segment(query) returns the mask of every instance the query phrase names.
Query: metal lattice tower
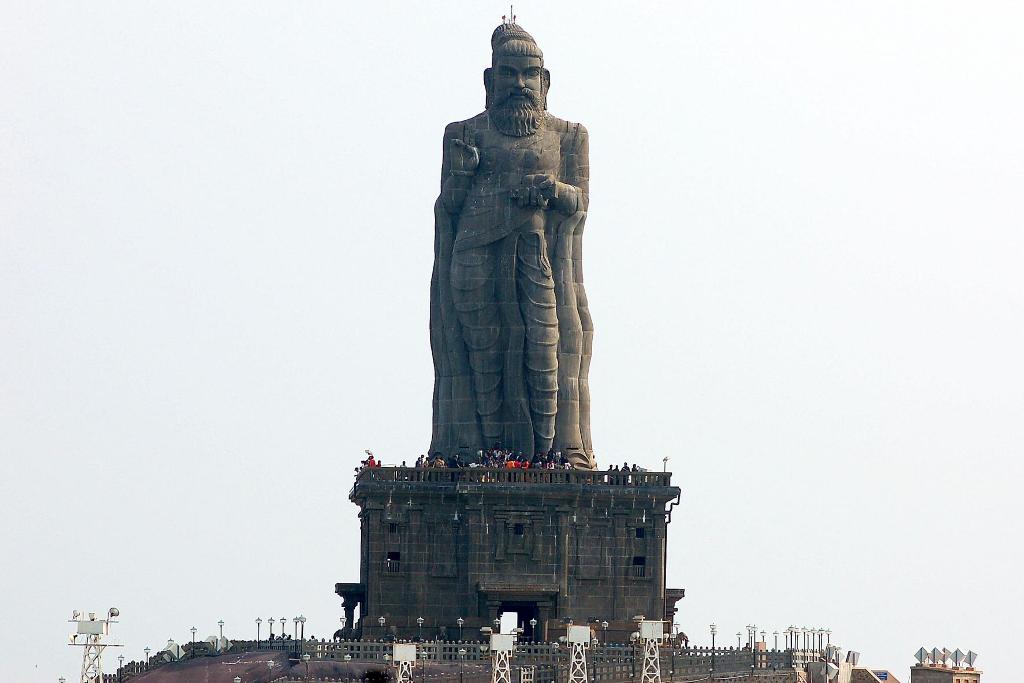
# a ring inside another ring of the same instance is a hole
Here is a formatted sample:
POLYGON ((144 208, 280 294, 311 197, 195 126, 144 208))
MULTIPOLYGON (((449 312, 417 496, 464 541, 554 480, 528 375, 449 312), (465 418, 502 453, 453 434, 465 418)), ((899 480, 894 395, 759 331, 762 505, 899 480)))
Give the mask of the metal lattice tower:
POLYGON ((81 683, 101 683, 103 678, 101 656, 105 645, 98 643, 98 636, 92 636, 88 637, 89 642, 84 645, 83 656, 80 678, 81 683))
POLYGON ((520 670, 520 683, 534 683, 535 677, 535 673, 536 667, 532 665, 528 666, 522 666, 520 670))
POLYGON ((80 676, 80 683, 103 683, 102 660, 102 653, 107 646, 120 646, 116 643, 103 643, 103 638, 109 635, 111 623, 116 623, 113 618, 119 616, 119 609, 111 608, 108 612, 106 619, 96 619, 95 613, 89 613, 87 619, 81 619, 82 613, 74 610, 70 623, 76 624, 76 631, 72 634, 70 645, 83 648, 83 657, 80 676))
POLYGON ((414 643, 395 643, 392 648, 392 657, 396 671, 397 677, 396 683, 413 683, 413 667, 418 655, 418 646, 414 643))
POLYGON ((654 639, 643 639, 644 648, 643 669, 641 683, 661 683, 660 662, 658 646, 658 641, 654 639))
POLYGON ((570 648, 570 668, 569 672, 568 683, 587 683, 588 679, 587 674, 586 647, 583 643, 571 643, 570 648))
POLYGON ((511 672, 510 668, 511 650, 492 650, 492 683, 511 683, 511 672))
POLYGON ((413 663, 408 661, 397 662, 397 683, 413 683, 413 663))
POLYGON ((570 647, 570 659, 569 674, 567 683, 587 683, 588 679, 587 670, 586 650, 589 646, 592 635, 589 626, 569 625, 567 629, 567 640, 570 647))
POLYGON ((639 637, 643 645, 643 665, 641 683, 661 683, 659 645, 665 638, 664 628, 665 622, 661 621, 645 620, 641 615, 639 619, 639 637))

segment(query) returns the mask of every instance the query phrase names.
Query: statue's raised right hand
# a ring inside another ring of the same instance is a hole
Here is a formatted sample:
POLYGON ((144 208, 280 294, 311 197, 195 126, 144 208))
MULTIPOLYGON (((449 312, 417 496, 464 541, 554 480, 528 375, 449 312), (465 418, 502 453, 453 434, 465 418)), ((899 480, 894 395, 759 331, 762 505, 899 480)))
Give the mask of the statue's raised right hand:
POLYGON ((475 173, 479 165, 480 159, 479 149, 471 143, 473 141, 465 141, 461 139, 453 139, 452 152, 451 158, 452 162, 451 167, 452 172, 459 175, 471 175, 475 173))

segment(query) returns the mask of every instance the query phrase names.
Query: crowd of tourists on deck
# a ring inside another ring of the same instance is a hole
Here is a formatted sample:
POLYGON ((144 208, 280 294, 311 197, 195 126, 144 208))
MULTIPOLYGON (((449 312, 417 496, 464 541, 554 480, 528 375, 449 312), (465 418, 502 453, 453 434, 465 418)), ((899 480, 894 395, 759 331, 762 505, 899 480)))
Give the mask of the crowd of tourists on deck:
POLYGON ((449 468, 476 467, 514 469, 571 469, 571 465, 567 458, 560 452, 552 449, 545 453, 538 452, 531 458, 522 453, 504 449, 498 444, 485 451, 478 451, 476 460, 471 462, 466 460, 459 454, 454 454, 446 457, 439 453, 429 456, 425 454, 420 456, 415 463, 415 468, 449 468))
MULTIPOLYGON (((504 449, 497 444, 486 451, 480 450, 472 461, 459 454, 453 454, 446 457, 438 452, 431 456, 424 454, 418 457, 414 465, 416 469, 463 468, 532 469, 557 470, 565 470, 572 469, 572 465, 562 452, 552 449, 545 453, 538 452, 531 458, 520 452, 504 449)), ((645 468, 625 462, 621 465, 612 465, 607 468, 606 473, 631 473, 646 472, 645 468)), ((371 451, 366 450, 367 458, 361 462, 358 470, 381 467, 382 463, 371 451)), ((407 465, 404 460, 401 465, 404 469, 407 465)))

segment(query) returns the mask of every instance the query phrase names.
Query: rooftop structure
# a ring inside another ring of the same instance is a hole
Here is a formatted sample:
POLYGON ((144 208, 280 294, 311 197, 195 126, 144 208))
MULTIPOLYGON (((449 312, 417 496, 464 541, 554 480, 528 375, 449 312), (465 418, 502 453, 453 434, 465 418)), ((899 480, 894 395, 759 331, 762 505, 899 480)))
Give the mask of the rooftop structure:
POLYGON ((936 664, 928 663, 914 665, 911 669, 910 683, 976 683, 980 682, 982 671, 970 667, 948 666, 942 663, 936 664))

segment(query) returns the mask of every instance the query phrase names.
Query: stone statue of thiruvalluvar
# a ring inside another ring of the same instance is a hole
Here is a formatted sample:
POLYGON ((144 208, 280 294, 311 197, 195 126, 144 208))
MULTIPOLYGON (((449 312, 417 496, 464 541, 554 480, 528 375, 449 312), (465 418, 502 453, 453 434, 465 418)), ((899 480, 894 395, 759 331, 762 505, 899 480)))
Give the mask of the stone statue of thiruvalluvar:
POLYGON ((592 350, 593 327, 583 283, 581 242, 588 208, 589 178, 588 134, 584 126, 549 115, 546 104, 551 77, 534 37, 512 21, 500 24, 491 37, 492 63, 484 72, 486 110, 470 119, 449 124, 444 131, 440 194, 435 204, 435 258, 431 284, 430 335, 435 371, 431 452, 470 456, 496 445, 532 457, 535 453, 562 452, 577 469, 595 468, 590 430, 588 374, 592 350))

